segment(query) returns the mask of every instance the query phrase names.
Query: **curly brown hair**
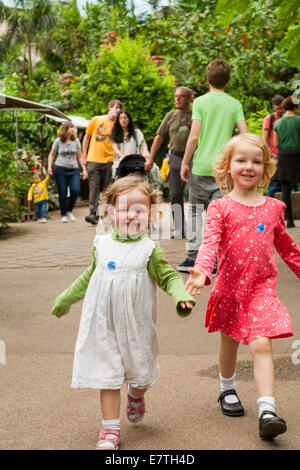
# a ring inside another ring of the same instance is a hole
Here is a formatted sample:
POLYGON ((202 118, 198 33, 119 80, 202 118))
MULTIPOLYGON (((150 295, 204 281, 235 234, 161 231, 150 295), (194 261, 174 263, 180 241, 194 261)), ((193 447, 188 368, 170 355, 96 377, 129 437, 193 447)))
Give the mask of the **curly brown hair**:
POLYGON ((222 192, 227 193, 233 189, 234 183, 230 173, 227 172, 230 168, 230 164, 236 145, 241 142, 245 142, 252 146, 260 148, 263 153, 264 170, 263 175, 258 187, 263 189, 263 188, 267 187, 275 170, 275 164, 271 157, 269 148, 263 139, 255 134, 245 133, 234 136, 230 139, 226 145, 219 159, 215 163, 213 170, 213 174, 222 192))

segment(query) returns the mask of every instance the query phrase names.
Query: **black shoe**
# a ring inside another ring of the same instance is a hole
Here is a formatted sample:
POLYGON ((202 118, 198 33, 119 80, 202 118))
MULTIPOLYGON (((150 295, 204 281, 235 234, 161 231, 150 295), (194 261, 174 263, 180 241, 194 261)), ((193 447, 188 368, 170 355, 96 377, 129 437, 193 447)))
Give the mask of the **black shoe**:
POLYGON ((295 225, 293 219, 289 218, 287 220, 287 228, 291 228, 295 227, 295 225))
POLYGON ((236 390, 232 389, 221 393, 218 399, 220 403, 222 412, 224 415, 235 417, 242 416, 244 415, 244 409, 237 395, 236 390), (225 401, 225 397, 229 395, 236 395, 238 402, 234 403, 228 403, 225 401))
POLYGON ((285 421, 281 418, 277 416, 274 412, 268 411, 264 411, 259 419, 259 434, 260 438, 265 439, 271 439, 275 438, 278 434, 282 434, 287 430, 287 426, 285 421), (270 417, 264 418, 265 414, 273 415, 270 417))
POLYGON ((188 269, 193 268, 194 266, 195 261, 188 258, 186 258, 186 260, 184 262, 177 266, 177 270, 181 272, 188 272, 188 269))
POLYGON ((85 221, 95 225, 98 223, 98 218, 95 214, 91 214, 86 217, 85 216, 85 221))

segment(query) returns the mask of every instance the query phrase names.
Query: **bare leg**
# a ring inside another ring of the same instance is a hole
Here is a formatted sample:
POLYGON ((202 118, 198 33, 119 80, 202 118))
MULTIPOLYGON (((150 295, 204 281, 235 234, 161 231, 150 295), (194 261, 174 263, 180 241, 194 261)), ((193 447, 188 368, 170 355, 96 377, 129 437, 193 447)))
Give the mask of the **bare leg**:
POLYGON ((257 392, 259 397, 266 396, 274 396, 274 368, 272 354, 272 344, 270 338, 258 338, 250 343, 250 350, 252 355, 254 368, 254 376, 256 384, 257 392))
POLYGON ((239 343, 227 335, 221 332, 221 339, 219 353, 219 358, 220 374, 225 378, 231 378, 234 374, 239 343))
POLYGON ((109 420, 118 419, 120 416, 120 408, 121 402, 120 393, 120 389, 115 390, 101 390, 100 394, 100 398, 103 420, 109 420))

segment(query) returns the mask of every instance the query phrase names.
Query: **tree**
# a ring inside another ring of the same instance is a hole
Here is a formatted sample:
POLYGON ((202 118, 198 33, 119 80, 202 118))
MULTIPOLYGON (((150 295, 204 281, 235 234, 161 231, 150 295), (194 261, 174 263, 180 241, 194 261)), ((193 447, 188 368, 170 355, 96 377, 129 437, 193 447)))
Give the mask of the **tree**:
POLYGON ((41 34, 51 29, 55 23, 56 17, 53 12, 52 5, 50 0, 15 0, 16 8, 5 8, 2 2, 1 6, 1 15, 6 25, 6 31, 1 40, 0 47, 0 55, 3 56, 7 49, 21 43, 24 49, 25 60, 27 63, 27 71, 28 79, 32 80, 32 55, 34 49, 38 50, 40 46, 41 34))
POLYGON ((270 99, 276 94, 288 95, 291 81, 296 79, 296 71, 288 62, 284 51, 278 47, 283 35, 275 9, 262 6, 261 2, 253 2, 242 19, 239 14, 232 18, 230 27, 220 23, 221 16, 214 11, 216 2, 212 2, 204 0, 194 0, 189 3, 189 9, 186 13, 183 8, 186 0, 178 0, 177 7, 165 18, 148 17, 147 22, 140 28, 140 32, 147 41, 152 53, 163 56, 164 62, 176 78, 178 85, 186 85, 190 87, 198 94, 204 94, 207 90, 206 75, 206 65, 215 58, 222 58, 228 61, 232 66, 231 78, 227 91, 242 102, 247 115, 269 106, 270 99))
POLYGON ((122 101, 124 108, 130 112, 136 125, 140 127, 146 138, 152 138, 164 114, 171 109, 173 102, 174 84, 175 80, 173 76, 156 65, 151 58, 148 48, 144 47, 140 41, 136 41, 129 38, 115 40, 110 44, 100 46, 98 54, 89 56, 86 60, 86 72, 77 77, 70 87, 70 101, 77 112, 88 118, 97 115, 106 113, 108 103, 113 99, 118 99, 122 101))
POLYGON ((300 56, 299 52, 300 48, 300 7, 299 0, 270 0, 266 1, 248 0, 218 0, 216 10, 216 14, 220 15, 220 23, 228 27, 231 23, 234 17, 238 14, 241 20, 243 21, 252 5, 256 5, 260 8, 267 8, 275 11, 278 21, 277 29, 284 33, 284 36, 280 43, 280 47, 286 50, 286 54, 290 64, 300 69, 300 56))

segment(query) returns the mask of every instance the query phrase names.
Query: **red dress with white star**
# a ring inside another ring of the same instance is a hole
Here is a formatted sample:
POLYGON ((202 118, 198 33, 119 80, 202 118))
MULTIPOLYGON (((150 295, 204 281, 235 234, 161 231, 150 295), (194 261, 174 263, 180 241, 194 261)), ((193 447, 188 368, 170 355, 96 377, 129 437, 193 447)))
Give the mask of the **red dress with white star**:
POLYGON ((285 204, 275 198, 265 197, 264 203, 258 206, 247 206, 234 200, 227 195, 210 203, 208 209, 204 240, 199 250, 195 264, 195 268, 206 274, 206 285, 211 284, 211 274, 216 256, 218 257, 218 269, 213 288, 207 306, 205 326, 209 328, 207 332, 220 331, 228 335, 240 343, 247 344, 260 337, 279 338, 292 336, 293 332, 289 315, 285 307, 278 299, 276 289, 278 275, 274 247, 285 262, 296 275, 300 278, 300 249, 287 232, 284 221, 285 204))

